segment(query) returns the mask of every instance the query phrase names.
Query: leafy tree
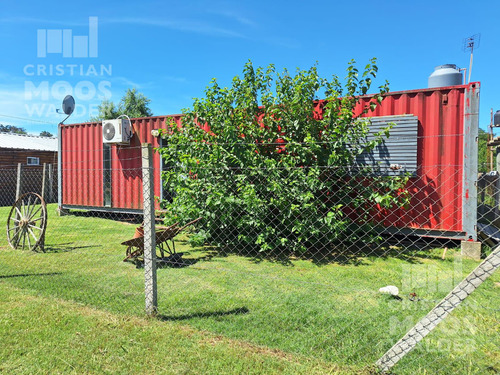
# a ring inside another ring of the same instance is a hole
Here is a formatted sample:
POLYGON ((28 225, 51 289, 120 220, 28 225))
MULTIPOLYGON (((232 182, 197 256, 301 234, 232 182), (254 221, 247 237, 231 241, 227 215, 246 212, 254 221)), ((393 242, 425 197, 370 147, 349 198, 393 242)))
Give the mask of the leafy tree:
POLYGON ((169 213, 166 223, 185 222, 201 216, 199 231, 191 239, 199 243, 206 243, 234 251, 240 249, 291 255, 331 247, 342 242, 372 242, 379 238, 373 220, 376 210, 404 205, 406 177, 388 176, 356 164, 356 157, 380 144, 388 134, 390 127, 383 130, 373 141, 367 141, 368 123, 359 116, 374 109, 388 90, 387 82, 365 107, 361 109, 359 95, 366 95, 378 70, 374 58, 361 74, 352 60, 348 66, 345 86, 336 75, 329 80, 319 76, 316 67, 290 74, 286 69, 279 75, 272 64, 266 69, 253 67, 251 61, 244 66, 243 77, 234 77, 231 87, 220 87, 214 78, 202 98, 195 99, 192 110, 185 110, 181 126, 172 125, 159 133, 169 141, 160 151, 168 166, 163 175, 165 187, 171 193, 171 199, 162 202, 169 213))
POLYGON ((148 117, 154 115, 149 107, 150 99, 140 93, 135 89, 128 89, 120 101, 118 105, 116 105, 111 101, 104 99, 98 107, 99 112, 97 116, 91 118, 91 121, 100 121, 106 119, 113 119, 118 117, 119 115, 124 114, 131 118, 144 117, 148 117))
POLYGON ((487 144, 488 140, 488 133, 483 130, 484 129, 479 129, 478 138, 478 172, 486 173, 490 170, 490 166, 489 151, 487 144))
POLYGON ((53 137, 53 134, 47 131, 43 131, 41 132, 40 132, 39 136, 44 137, 53 137))
POLYGON ((25 129, 21 127, 17 127, 12 125, 6 125, 0 124, 0 132, 12 133, 19 134, 27 134, 26 130, 25 129))
POLYGON ((122 113, 126 114, 130 117, 148 117, 154 115, 149 107, 150 100, 135 89, 128 89, 125 95, 121 100, 119 105, 119 109, 122 113))
POLYGON ((103 100, 99 106, 98 107, 99 114, 95 117, 91 117, 91 121, 96 122, 101 121, 107 119, 115 119, 121 114, 119 110, 115 105, 114 103, 108 100, 103 100))

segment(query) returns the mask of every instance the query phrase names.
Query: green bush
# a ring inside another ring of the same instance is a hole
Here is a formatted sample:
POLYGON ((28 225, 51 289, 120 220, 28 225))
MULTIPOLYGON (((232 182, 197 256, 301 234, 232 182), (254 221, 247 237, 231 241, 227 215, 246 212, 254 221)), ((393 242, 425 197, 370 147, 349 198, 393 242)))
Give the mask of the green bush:
MULTIPOLYGON (((390 127, 386 128, 373 140, 367 141, 368 123, 360 119, 358 96, 367 94, 377 70, 374 58, 360 74, 352 60, 349 64, 344 86, 336 75, 329 80, 319 77, 316 66, 292 75, 286 70, 277 74, 273 66, 255 69, 250 61, 245 65, 242 77, 233 78, 231 87, 220 87, 214 78, 206 91, 206 97, 195 99, 192 110, 185 110, 181 127, 172 123, 160 135, 169 141, 160 151, 168 167, 162 175, 165 187, 174 197, 162 205, 169 211, 168 222, 186 222, 199 216, 203 217, 193 238, 199 243, 205 243, 238 252, 254 251, 293 254, 327 248, 339 242, 371 242, 379 238, 372 222, 374 207, 385 208, 403 204, 404 196, 401 192, 407 178, 381 175, 356 164, 356 156, 371 150, 388 136, 390 127)), ((374 110, 388 90, 387 81, 362 112, 374 110)))

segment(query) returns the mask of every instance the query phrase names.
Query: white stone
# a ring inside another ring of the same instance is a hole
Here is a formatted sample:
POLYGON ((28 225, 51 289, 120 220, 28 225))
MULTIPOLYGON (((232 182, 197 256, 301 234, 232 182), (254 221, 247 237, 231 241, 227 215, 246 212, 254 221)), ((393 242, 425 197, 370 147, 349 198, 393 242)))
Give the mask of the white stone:
POLYGON ((379 289, 379 292, 385 294, 390 294, 394 296, 396 296, 399 294, 399 290, 396 286, 390 285, 389 286, 383 287, 379 289))

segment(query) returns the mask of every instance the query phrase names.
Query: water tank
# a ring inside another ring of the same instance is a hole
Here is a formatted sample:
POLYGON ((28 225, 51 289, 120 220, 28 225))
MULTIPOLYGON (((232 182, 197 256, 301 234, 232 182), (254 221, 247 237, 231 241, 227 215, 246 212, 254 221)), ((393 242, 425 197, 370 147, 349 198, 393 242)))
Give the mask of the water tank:
POLYGON ((429 76, 428 81, 428 86, 429 88, 450 86, 461 85, 463 81, 462 74, 459 70, 456 65, 452 64, 443 64, 445 65, 436 66, 434 72, 429 76))
POLYGON ((500 110, 497 110, 494 115, 494 120, 493 125, 496 127, 500 127, 500 110))

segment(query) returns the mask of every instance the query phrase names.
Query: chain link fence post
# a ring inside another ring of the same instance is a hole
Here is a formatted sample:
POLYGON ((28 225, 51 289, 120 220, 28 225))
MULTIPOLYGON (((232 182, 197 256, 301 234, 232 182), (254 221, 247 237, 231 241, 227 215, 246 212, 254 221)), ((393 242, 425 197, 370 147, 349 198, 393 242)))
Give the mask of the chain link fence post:
POLYGON ((493 251, 490 255, 461 282, 423 318, 402 338, 379 359, 376 364, 383 373, 388 371, 400 360, 408 353, 444 319, 464 300, 480 285, 500 267, 500 244, 493 251))
POLYGON ((43 163, 42 175, 42 179, 41 194, 42 198, 46 201, 47 197, 46 192, 47 182, 46 177, 47 179, 47 164, 45 163, 43 163))
POLYGON ((145 283, 145 297, 146 313, 150 315, 157 313, 157 286, 156 259, 155 218, 154 191, 153 161, 152 156, 152 145, 148 143, 143 143, 141 148, 142 156, 143 195, 144 233, 144 261, 145 283))
POLYGON ((23 181, 22 176, 22 163, 18 163, 17 168, 17 172, 16 191, 16 201, 22 194, 23 187, 22 186, 23 181))
POLYGON ((48 164, 48 202, 53 203, 54 199, 53 198, 53 182, 54 178, 53 171, 53 164, 48 164))

